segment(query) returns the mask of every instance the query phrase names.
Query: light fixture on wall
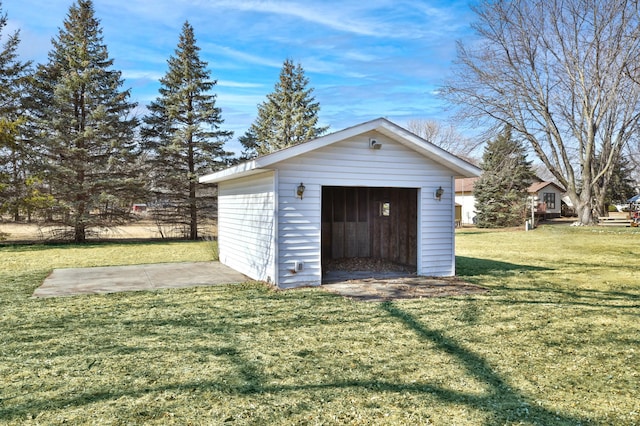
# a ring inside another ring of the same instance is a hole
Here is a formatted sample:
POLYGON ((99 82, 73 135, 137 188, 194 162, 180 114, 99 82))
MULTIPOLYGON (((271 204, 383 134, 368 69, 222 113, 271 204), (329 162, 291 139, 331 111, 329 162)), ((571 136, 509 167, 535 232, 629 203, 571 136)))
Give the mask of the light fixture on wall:
POLYGON ((435 191, 434 196, 434 197, 437 201, 441 201, 442 197, 444 193, 444 190, 441 186, 435 191))
POLYGON ((305 190, 305 187, 303 183, 301 182, 298 186, 296 192, 297 196, 302 200, 303 199, 303 195, 305 190))
POLYGON ((370 138, 369 141, 369 147, 372 149, 377 150, 381 149, 382 145, 378 140, 374 138, 370 138))

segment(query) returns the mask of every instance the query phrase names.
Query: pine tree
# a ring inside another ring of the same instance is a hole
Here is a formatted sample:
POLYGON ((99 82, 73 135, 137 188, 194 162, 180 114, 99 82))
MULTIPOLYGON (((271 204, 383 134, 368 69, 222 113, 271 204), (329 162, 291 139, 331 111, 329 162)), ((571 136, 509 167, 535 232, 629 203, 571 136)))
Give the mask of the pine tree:
POLYGON ((295 66, 292 61, 287 59, 284 63, 273 93, 267 95, 267 100, 258 106, 258 116, 245 136, 253 146, 245 145, 245 151, 258 155, 262 155, 305 142, 321 135, 326 131, 328 127, 317 127, 320 106, 312 95, 313 89, 307 87, 309 82, 301 65, 295 66))
POLYGON ((507 127, 495 140, 488 143, 483 154, 481 167, 483 172, 474 187, 474 194, 476 202, 477 220, 478 227, 487 228, 518 226, 524 222, 526 211, 527 190, 535 177, 531 167, 531 162, 526 161, 526 154, 521 143, 512 139, 511 129, 507 127))
POLYGON ((20 220, 20 211, 25 202, 28 161, 28 147, 22 139, 22 133, 25 121, 23 110, 24 85, 28 75, 30 63, 18 61, 17 51, 20 41, 18 30, 3 38, 3 31, 7 24, 7 15, 2 13, 2 5, 0 1, 0 40, 6 40, 0 48, 0 214, 9 211, 15 221, 20 220))
POLYGON ((258 150, 259 146, 256 135, 252 128, 249 128, 244 134, 238 138, 238 142, 242 145, 243 148, 241 156, 239 160, 242 161, 248 160, 254 158, 258 156, 258 150))
POLYGON ((189 226, 189 239, 196 239, 198 235, 198 212, 203 199, 198 196, 198 175, 221 169, 227 165, 230 154, 224 151, 224 142, 231 137, 232 132, 219 129, 222 123, 221 110, 216 104, 216 95, 210 92, 218 82, 210 79, 210 72, 207 68, 207 63, 201 60, 193 29, 189 22, 184 23, 175 54, 168 59, 168 72, 160 81, 159 97, 147 107, 151 113, 144 118, 145 125, 142 131, 146 148, 151 156, 150 161, 154 190, 158 200, 169 206, 175 214, 169 214, 169 220, 176 216, 189 226))
POLYGON ((52 40, 53 49, 49 53, 47 64, 39 66, 33 80, 31 104, 35 122, 35 140, 43 156, 46 181, 62 213, 63 224, 73 227, 73 239, 77 242, 85 242, 88 228, 107 224, 118 215, 128 212, 136 190, 141 185, 132 175, 130 165, 134 161, 135 143, 134 132, 138 121, 128 116, 135 104, 128 101, 130 92, 119 90, 123 83, 120 72, 112 69, 113 60, 109 58, 99 21, 95 16, 92 0, 79 0, 70 7, 66 20, 57 37, 52 40))
POLYGON ((605 203, 610 204, 620 203, 622 204, 626 203, 626 200, 634 196, 636 193, 634 186, 635 182, 631 175, 631 170, 627 165, 625 158, 621 156, 616 163, 613 170, 606 193, 606 198, 605 203))

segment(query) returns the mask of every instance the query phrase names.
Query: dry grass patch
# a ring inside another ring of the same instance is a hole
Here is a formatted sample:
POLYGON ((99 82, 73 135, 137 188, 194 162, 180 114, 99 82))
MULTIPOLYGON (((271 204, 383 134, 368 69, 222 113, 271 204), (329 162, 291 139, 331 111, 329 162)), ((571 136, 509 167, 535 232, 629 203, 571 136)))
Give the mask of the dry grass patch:
MULTIPOLYGON (((88 230, 87 237, 90 241, 103 240, 136 240, 169 238, 174 239, 188 237, 188 228, 184 225, 165 225, 160 228, 154 221, 146 219, 121 225, 109 227, 95 227, 88 230)), ((0 222, 0 241, 17 242, 43 242, 53 240, 59 240, 63 234, 72 234, 73 229, 69 227, 65 228, 61 225, 42 223, 30 223, 0 222)), ((207 238, 217 235, 217 220, 202 220, 199 226, 199 236, 207 238)))
POLYGON ((640 289, 635 272, 639 233, 595 233, 588 229, 541 228, 533 232, 458 232, 459 271, 464 279, 491 289, 490 294, 377 303, 359 303, 316 289, 274 291, 256 282, 227 286, 33 300, 29 296, 52 267, 159 261, 210 260, 209 243, 186 243, 0 248, 0 419, 9 424, 301 424, 487 424, 571 425, 586 424, 640 424, 640 407, 638 402, 640 289))

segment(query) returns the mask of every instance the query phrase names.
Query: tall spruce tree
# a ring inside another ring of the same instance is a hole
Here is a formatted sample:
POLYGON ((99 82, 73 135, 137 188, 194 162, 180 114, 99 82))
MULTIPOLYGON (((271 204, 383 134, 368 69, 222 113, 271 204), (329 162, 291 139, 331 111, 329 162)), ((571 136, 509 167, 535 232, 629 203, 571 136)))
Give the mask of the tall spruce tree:
POLYGON ((130 92, 119 90, 123 83, 121 72, 112 69, 113 60, 109 58, 99 21, 94 15, 92 0, 79 0, 71 6, 57 37, 52 40, 53 49, 49 53, 47 64, 39 66, 33 80, 31 106, 35 121, 35 140, 43 157, 46 181, 62 213, 61 218, 64 224, 73 227, 73 241, 85 242, 88 228, 107 224, 116 217, 129 211, 134 192, 141 186, 131 173, 135 150, 134 132, 138 121, 128 116, 135 104, 128 101, 130 92))
POLYGON ((317 123, 320 106, 312 95, 313 89, 308 87, 309 81, 301 65, 296 65, 288 58, 284 63, 278 80, 272 93, 267 95, 267 100, 258 106, 258 116, 245 135, 240 141, 243 145, 245 156, 252 157, 267 154, 287 147, 299 144, 319 136, 325 132, 329 127, 318 127, 317 123))
POLYGON ((614 204, 618 203, 622 204, 626 203, 626 200, 636 195, 634 184, 636 183, 632 176, 632 171, 628 165, 625 158, 621 156, 616 163, 608 186, 605 202, 608 204, 614 204))
POLYGON ((210 72, 207 68, 207 62, 201 60, 193 29, 189 22, 184 22, 175 54, 168 59, 168 71, 160 81, 159 97, 148 106, 149 114, 143 119, 145 124, 142 133, 149 154, 153 185, 152 189, 158 200, 168 206, 174 214, 168 214, 168 220, 184 221, 189 227, 189 239, 198 239, 198 213, 204 198, 199 196, 198 183, 197 179, 200 174, 221 169, 227 165, 231 154, 224 150, 224 142, 232 136, 232 132, 219 129, 222 123, 221 110, 216 104, 216 94, 210 92, 218 81, 210 79, 210 72))
POLYGON ((520 225, 524 222, 526 211, 527 190, 535 177, 531 167, 531 162, 527 161, 525 152, 522 144, 512 138, 511 128, 506 127, 501 134, 487 144, 483 156, 481 167, 483 172, 474 187, 474 196, 476 201, 477 221, 477 227, 490 228, 516 226, 520 225))
POLYGON ((18 61, 17 51, 20 41, 18 30, 3 37, 3 32, 7 24, 7 15, 2 12, 2 5, 0 1, 0 40, 6 40, 0 47, 0 213, 9 212, 15 221, 20 220, 20 211, 26 200, 26 183, 28 170, 28 147, 21 137, 25 121, 23 110, 24 86, 31 63, 18 61))

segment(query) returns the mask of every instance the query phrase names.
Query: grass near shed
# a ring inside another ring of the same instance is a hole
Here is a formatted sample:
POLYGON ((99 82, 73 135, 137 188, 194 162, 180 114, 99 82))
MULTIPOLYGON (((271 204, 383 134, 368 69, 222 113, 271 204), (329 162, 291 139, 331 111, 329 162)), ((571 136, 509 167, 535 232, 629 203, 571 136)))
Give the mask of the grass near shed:
POLYGON ((401 424, 479 425, 512 424, 640 424, 640 285, 639 281, 640 233, 625 229, 542 227, 532 232, 489 232, 465 230, 457 234, 458 272, 464 279, 491 289, 487 295, 374 303, 353 302, 315 288, 277 292, 255 282, 229 286, 42 299, 29 297, 52 268, 211 259, 212 243, 101 244, 86 246, 0 246, 0 423, 23 424, 401 424))

